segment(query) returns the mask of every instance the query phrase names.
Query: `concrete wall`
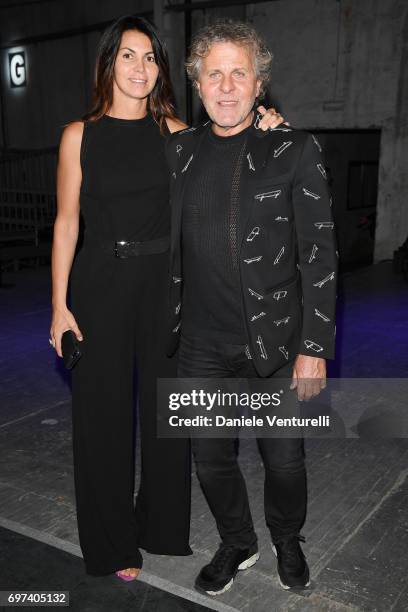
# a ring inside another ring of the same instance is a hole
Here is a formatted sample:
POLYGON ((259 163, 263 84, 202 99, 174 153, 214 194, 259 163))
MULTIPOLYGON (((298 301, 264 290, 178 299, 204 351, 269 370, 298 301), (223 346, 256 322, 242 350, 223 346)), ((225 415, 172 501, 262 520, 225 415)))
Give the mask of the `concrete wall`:
POLYGON ((277 2, 255 5, 248 10, 248 16, 269 41, 276 57, 271 90, 293 125, 311 128, 382 128, 375 254, 375 261, 391 257, 393 250, 408 237, 408 174, 406 170, 408 154, 408 3, 404 0, 344 0, 340 2, 324 0, 282 0, 277 2), (338 110, 329 110, 331 101, 344 101, 338 110))
MULTIPOLYGON (((275 56, 270 92, 273 100, 293 125, 308 129, 354 129, 377 128, 382 130, 381 143, 375 257, 377 261, 391 256, 394 249, 404 241, 408 233, 408 174, 405 169, 408 152, 408 3, 404 0, 279 0, 259 4, 193 11, 192 30, 218 15, 247 19, 261 31, 269 43, 275 56)), ((88 104, 95 49, 99 35, 97 31, 26 45, 29 65, 29 82, 25 91, 11 91, 6 82, 4 55, 6 50, 2 50, 2 108, 6 121, 6 145, 14 147, 43 147, 57 144, 62 124, 83 113, 88 104)), ((184 39, 184 13, 159 13, 164 0, 73 1, 47 1, 13 9, 0 9, 1 46, 6 46, 13 40, 100 23, 128 12, 156 10, 156 19, 169 46, 174 81, 182 116, 186 99, 183 63, 184 39)))

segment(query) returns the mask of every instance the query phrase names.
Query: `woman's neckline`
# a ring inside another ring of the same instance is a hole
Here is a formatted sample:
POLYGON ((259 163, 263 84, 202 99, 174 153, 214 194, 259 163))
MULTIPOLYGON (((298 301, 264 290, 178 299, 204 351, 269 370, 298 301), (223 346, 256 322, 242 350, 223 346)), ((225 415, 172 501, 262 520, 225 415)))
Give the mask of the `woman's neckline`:
POLYGON ((102 117, 107 123, 111 123, 113 125, 117 125, 126 126, 130 127, 143 125, 147 123, 151 120, 151 116, 149 112, 143 117, 135 119, 125 119, 111 116, 106 114, 102 117))

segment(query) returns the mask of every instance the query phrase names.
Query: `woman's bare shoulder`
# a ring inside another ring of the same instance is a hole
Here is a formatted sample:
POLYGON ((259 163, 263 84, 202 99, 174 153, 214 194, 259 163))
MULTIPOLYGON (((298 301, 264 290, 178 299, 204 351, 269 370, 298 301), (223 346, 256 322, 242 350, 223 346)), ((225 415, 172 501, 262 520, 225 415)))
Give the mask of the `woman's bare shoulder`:
POLYGON ((84 126, 84 121, 73 121, 65 126, 62 134, 62 138, 67 141, 72 142, 76 142, 82 138, 84 126))
POLYGON ((63 130, 60 141, 59 153, 60 157, 67 158, 72 157, 73 159, 79 156, 83 134, 84 124, 82 121, 73 121, 66 125, 63 130))

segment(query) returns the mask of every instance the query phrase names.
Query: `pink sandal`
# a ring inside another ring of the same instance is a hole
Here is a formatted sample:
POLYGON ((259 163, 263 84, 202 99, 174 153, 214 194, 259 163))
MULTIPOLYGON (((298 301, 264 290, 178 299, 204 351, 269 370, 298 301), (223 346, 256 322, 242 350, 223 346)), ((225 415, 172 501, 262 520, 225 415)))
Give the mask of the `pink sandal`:
POLYGON ((139 574, 136 576, 130 576, 123 574, 122 575, 122 571, 118 571, 114 573, 121 579, 125 581, 131 581, 136 580, 139 574))

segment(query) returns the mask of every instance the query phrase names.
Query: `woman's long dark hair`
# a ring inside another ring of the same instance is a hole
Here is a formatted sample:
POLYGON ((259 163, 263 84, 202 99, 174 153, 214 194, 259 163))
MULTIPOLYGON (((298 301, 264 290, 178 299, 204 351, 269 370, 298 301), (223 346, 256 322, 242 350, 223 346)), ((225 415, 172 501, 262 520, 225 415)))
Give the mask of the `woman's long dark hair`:
POLYGON ((154 119, 159 125, 162 132, 164 131, 165 117, 176 119, 175 98, 170 78, 168 54, 164 44, 160 39, 155 27, 148 20, 134 15, 128 15, 118 19, 104 31, 98 46, 93 93, 93 100, 91 110, 82 117, 84 121, 98 120, 108 112, 113 102, 113 91, 114 69, 116 59, 120 46, 122 35, 125 31, 136 30, 146 35, 151 42, 155 58, 159 71, 155 86, 149 96, 149 109, 154 119))

